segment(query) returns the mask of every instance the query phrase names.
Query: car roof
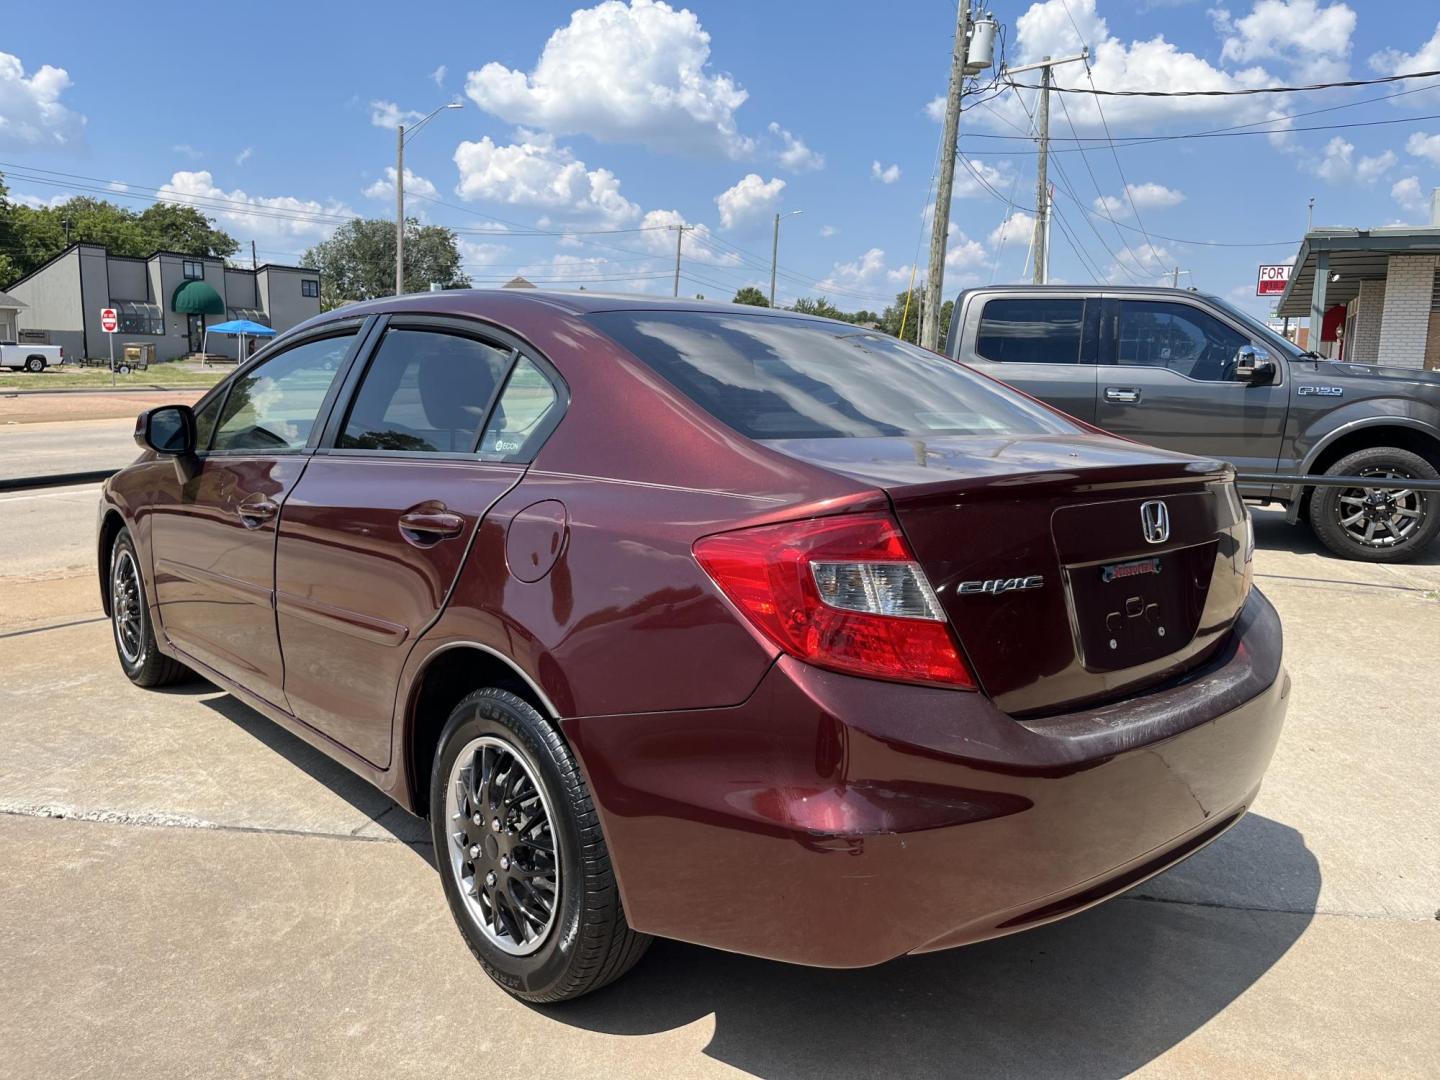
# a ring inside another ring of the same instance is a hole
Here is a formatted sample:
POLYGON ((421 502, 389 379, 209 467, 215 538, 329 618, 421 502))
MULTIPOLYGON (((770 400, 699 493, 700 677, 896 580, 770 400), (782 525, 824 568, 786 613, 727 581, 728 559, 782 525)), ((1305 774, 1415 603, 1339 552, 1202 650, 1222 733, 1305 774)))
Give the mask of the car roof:
POLYGON ((390 312, 431 310, 438 300, 447 311, 484 315, 496 304, 530 303, 547 306, 571 315, 583 315, 606 311, 659 311, 728 313, 834 322, 821 316, 787 310, 700 299, 654 297, 646 295, 601 292, 505 288, 484 288, 427 291, 379 298, 343 306, 326 313, 330 316, 360 315, 382 310, 390 312))

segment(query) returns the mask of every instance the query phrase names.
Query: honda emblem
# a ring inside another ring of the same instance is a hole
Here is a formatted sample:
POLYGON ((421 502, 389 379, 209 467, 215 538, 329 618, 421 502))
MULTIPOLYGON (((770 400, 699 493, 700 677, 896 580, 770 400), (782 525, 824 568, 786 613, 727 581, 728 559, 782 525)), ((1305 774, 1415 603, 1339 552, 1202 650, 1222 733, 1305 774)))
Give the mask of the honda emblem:
POLYGON ((1165 503, 1159 500, 1142 502, 1140 513, 1145 541, 1151 544, 1165 543, 1170 537, 1170 525, 1168 509, 1165 503))

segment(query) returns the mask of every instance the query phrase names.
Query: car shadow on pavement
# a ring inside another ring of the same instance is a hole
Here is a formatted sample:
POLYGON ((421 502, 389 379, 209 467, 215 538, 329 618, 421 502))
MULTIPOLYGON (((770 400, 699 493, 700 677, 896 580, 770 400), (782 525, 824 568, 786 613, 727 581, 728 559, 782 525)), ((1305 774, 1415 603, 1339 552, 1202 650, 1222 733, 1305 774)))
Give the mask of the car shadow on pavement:
MULTIPOLYGON (((428 825, 351 771, 261 714, 227 693, 216 692, 201 702, 340 797, 371 820, 367 824, 368 839, 373 837, 376 831, 368 826, 374 826, 403 843, 417 855, 433 867, 432 845, 428 825)), ((202 687, 215 691, 211 684, 201 683, 202 687)))
MULTIPOLYGON (((1078 916, 1028 932, 951 951, 904 958, 870 969, 839 971, 803 968, 658 940, 638 967, 616 985, 572 1004, 542 1010, 560 1023, 611 1034, 640 1035, 676 1029, 713 1015, 714 1030, 706 1054, 754 1075, 781 1080, 846 1077, 1037 1076, 1104 1078, 1126 1075, 1165 1052, 1212 1019, 1266 973, 1302 934, 1312 918, 1321 880, 1318 864, 1296 829, 1253 815, 1208 850, 1238 849, 1225 857, 1191 860, 1189 883, 1153 890, 1154 882, 1078 916), (1267 880, 1224 880, 1238 870, 1267 880)), ((753 918, 787 898, 757 891, 753 918)), ((763 890, 764 874, 757 868, 757 890, 763 890)))

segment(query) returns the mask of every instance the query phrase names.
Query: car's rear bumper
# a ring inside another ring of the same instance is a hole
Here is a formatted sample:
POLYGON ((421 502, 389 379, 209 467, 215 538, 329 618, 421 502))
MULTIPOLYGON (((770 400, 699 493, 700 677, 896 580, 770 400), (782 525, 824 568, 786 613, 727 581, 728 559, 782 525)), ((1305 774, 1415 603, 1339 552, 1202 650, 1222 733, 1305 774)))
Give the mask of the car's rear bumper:
POLYGON ((1288 701, 1279 618, 1257 590, 1222 653, 1186 683, 1096 709, 1024 723, 1002 714, 982 695, 888 684, 829 673, 783 658, 746 703, 735 708, 566 720, 562 725, 582 759, 617 871, 628 918, 636 929, 720 948, 806 964, 847 967, 973 942, 1060 918, 1116 894, 1196 851, 1237 821, 1252 801, 1275 747, 1288 701))

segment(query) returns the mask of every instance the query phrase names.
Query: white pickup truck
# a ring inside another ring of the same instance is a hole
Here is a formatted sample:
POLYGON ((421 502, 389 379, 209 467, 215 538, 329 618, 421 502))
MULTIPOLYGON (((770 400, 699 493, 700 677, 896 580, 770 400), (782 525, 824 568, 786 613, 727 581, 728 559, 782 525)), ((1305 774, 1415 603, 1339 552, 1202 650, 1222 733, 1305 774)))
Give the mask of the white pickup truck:
POLYGON ((65 363, 63 346, 35 344, 19 344, 12 342, 0 342, 0 368, 23 369, 30 372, 37 373, 44 371, 47 366, 56 366, 65 363))

